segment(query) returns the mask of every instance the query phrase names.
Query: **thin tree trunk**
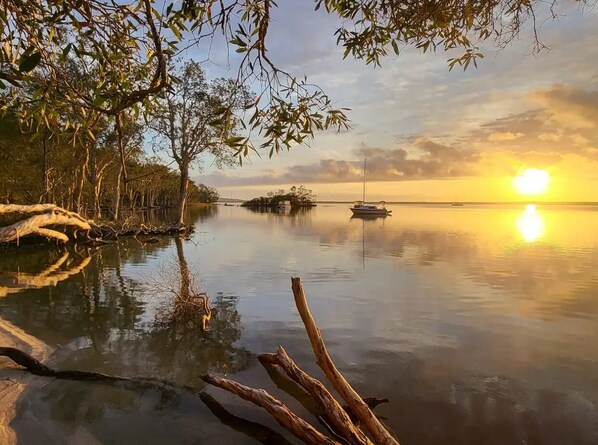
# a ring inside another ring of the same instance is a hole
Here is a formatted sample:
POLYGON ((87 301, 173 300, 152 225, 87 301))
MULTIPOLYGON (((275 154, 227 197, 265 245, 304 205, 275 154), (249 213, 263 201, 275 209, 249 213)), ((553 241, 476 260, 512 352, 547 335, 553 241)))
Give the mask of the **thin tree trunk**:
POLYGON ((184 215, 186 207, 187 195, 188 191, 189 171, 189 165, 183 162, 180 166, 180 171, 181 175, 177 207, 177 224, 184 224, 184 215))
POLYGON ((74 205, 76 213, 81 213, 82 207, 82 199, 85 177, 85 173, 88 166, 89 158, 89 149, 86 145, 81 165, 80 166, 80 174, 78 179, 77 177, 77 182, 76 186, 77 188, 75 206, 74 205))
POLYGON ((101 217, 100 198, 102 177, 96 179, 93 185, 93 200, 94 198, 93 207, 93 219, 97 219, 101 217))
POLYGON ((117 170, 117 174, 114 182, 113 191, 112 203, 113 215, 113 221, 118 221, 120 216, 120 194, 121 176, 123 171, 121 163, 117 170))
POLYGON ((47 154, 47 139, 48 138, 44 137, 42 142, 43 154, 43 160, 42 167, 43 171, 42 173, 43 189, 43 193, 41 201, 44 203, 48 201, 49 193, 49 179, 48 175, 47 154))

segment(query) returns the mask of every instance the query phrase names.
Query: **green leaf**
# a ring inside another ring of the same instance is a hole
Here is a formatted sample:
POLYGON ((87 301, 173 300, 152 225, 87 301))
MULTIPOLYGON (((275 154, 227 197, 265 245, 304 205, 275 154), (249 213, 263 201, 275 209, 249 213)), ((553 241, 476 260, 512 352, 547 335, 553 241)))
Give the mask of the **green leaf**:
POLYGON ((41 60, 41 55, 38 51, 27 56, 22 56, 19 65, 19 71, 23 73, 28 72, 32 70, 38 65, 41 60))
POLYGON ((237 144, 245 139, 244 138, 239 136, 237 137, 232 137, 225 140, 225 143, 228 144, 237 144))
POLYGON ((182 40, 182 36, 180 31, 176 25, 172 23, 168 25, 170 29, 180 42, 182 40))
POLYGON ((96 107, 100 107, 106 100, 107 98, 103 96, 99 95, 101 96, 97 96, 92 103, 92 105, 96 107))

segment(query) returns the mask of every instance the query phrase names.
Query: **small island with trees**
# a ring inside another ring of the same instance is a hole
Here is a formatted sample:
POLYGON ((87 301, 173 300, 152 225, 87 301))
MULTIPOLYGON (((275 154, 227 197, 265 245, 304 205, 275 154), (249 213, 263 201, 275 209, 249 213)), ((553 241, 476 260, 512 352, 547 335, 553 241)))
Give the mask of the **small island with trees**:
POLYGON ((292 209, 297 208, 307 208, 316 206, 316 196, 313 192, 302 185, 298 187, 294 186, 288 191, 281 189, 275 192, 270 192, 265 196, 254 198, 243 203, 241 207, 245 207, 255 209, 279 209, 285 202, 289 202, 292 209))

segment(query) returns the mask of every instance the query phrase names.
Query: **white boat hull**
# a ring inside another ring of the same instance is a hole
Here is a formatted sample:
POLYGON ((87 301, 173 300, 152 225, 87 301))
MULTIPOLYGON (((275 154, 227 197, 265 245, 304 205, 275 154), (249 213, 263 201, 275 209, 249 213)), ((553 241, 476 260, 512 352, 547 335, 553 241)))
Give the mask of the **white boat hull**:
POLYGON ((352 207, 350 209, 355 216, 388 216, 392 212, 384 208, 358 208, 352 207))

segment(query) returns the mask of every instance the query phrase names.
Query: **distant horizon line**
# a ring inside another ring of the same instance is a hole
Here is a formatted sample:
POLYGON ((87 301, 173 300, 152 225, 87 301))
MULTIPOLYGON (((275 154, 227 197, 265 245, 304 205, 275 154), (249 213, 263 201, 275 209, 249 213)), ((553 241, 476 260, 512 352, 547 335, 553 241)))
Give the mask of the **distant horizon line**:
MULTIPOLYGON (((473 205, 519 205, 524 204, 547 205, 573 205, 594 206, 598 206, 598 201, 533 201, 528 201, 384 201, 387 204, 395 204, 400 205, 419 204, 448 205, 454 204, 473 205)), ((356 202, 356 200, 316 200, 315 204, 350 204, 356 202)), ((217 202, 229 202, 242 203, 247 201, 250 199, 224 198, 220 198, 217 202)), ((373 200, 368 202, 374 203, 382 201, 378 201, 373 200)))

